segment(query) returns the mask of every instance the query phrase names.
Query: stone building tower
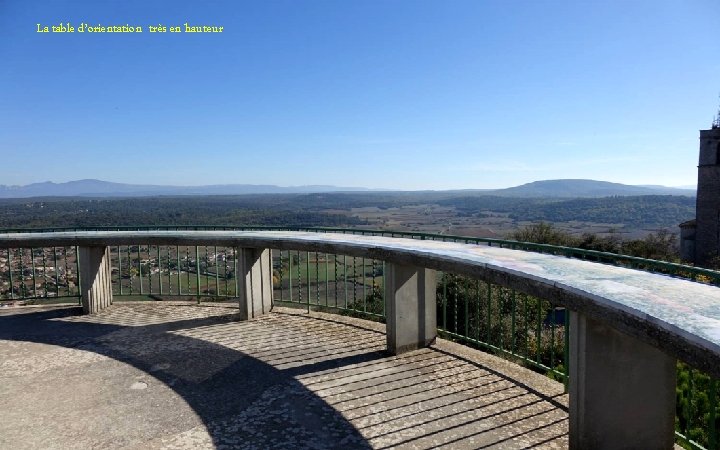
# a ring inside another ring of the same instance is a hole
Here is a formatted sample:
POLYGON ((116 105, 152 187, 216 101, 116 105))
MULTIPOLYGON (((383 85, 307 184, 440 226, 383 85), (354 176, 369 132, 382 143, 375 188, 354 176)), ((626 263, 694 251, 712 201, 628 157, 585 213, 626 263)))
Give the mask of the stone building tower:
MULTIPOLYGON (((697 265, 706 266, 712 262, 720 260, 720 110, 710 129, 700 131, 700 146, 698 172, 694 249, 694 255, 692 259, 697 265)), ((686 230, 680 229, 688 234, 690 230, 686 230)))

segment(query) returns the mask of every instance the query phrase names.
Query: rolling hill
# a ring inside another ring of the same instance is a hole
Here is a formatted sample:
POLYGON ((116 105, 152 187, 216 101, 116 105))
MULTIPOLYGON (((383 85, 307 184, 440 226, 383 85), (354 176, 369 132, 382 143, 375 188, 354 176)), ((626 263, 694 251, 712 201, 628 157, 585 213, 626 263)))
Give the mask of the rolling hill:
POLYGON ((696 196, 695 190, 674 188, 662 186, 640 186, 585 179, 562 179, 558 180, 551 180, 537 181, 510 188, 496 190, 491 193, 494 195, 520 197, 560 197, 569 198, 592 197, 625 196, 658 195, 675 195, 696 196))

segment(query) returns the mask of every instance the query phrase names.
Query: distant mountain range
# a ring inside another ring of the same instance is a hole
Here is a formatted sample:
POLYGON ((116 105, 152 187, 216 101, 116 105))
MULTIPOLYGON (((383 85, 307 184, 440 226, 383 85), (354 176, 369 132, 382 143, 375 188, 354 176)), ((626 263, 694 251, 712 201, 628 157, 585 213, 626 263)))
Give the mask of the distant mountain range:
POLYGON ((537 181, 514 187, 492 191, 492 195, 497 195, 519 197, 564 197, 568 198, 589 197, 625 196, 658 195, 673 195, 696 196, 696 190, 677 188, 655 185, 647 185, 641 186, 582 179, 562 179, 560 180, 553 180, 537 181))
MULTIPOLYGON (((18 198, 55 196, 60 197, 74 196, 93 197, 126 197, 192 195, 223 195, 303 193, 356 192, 378 192, 374 189, 323 185, 289 186, 238 184, 194 186, 139 185, 109 182, 91 179, 87 179, 60 183, 46 182, 29 184, 24 186, 12 186, 0 185, 0 198, 18 198)), ((471 192, 475 195, 488 195, 522 197, 560 197, 565 198, 650 195, 674 195, 695 196, 695 189, 685 189, 660 186, 638 186, 592 180, 566 179, 538 181, 504 189, 457 191, 461 192, 471 192)))
POLYGON ((0 185, 0 198, 16 198, 58 196, 115 197, 132 197, 172 195, 233 195, 275 193, 311 193, 357 191, 368 191, 369 189, 361 188, 320 185, 294 186, 284 187, 273 185, 231 184, 223 185, 185 186, 150 185, 141 185, 118 183, 92 179, 86 179, 61 183, 47 182, 35 183, 23 186, 14 186, 0 185))

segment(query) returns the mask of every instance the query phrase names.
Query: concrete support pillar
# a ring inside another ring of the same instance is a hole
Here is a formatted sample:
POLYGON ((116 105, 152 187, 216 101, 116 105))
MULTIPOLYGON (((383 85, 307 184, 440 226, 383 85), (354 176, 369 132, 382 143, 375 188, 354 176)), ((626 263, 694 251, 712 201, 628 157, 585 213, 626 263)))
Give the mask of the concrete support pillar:
POLYGON ((570 321, 570 382, 569 386, 570 416, 570 448, 587 450, 598 449, 672 449, 674 444, 676 361, 658 349, 579 313, 571 312, 570 321))
POLYGON ((83 313, 88 314, 92 314, 98 312, 112 304, 112 292, 109 249, 105 246, 80 246, 78 254, 79 259, 80 283, 80 288, 83 313))
POLYGON ((269 312, 272 306, 273 287, 272 282, 272 261, 270 249, 237 248, 238 259, 236 276, 238 281, 238 297, 241 320, 248 320, 269 312))
POLYGON ((433 343, 437 336, 436 307, 436 272, 426 268, 386 263, 384 274, 387 330, 387 350, 392 354, 398 354, 427 346, 433 343))

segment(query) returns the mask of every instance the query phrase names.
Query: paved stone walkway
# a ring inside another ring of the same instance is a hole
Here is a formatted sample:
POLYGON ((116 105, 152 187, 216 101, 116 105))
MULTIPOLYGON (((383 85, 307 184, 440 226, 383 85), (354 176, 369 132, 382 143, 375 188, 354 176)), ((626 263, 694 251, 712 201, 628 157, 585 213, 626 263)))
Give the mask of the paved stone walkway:
POLYGON ((565 448, 567 444, 567 400, 561 385, 511 363, 440 339, 435 346, 397 357, 385 355, 384 325, 328 314, 307 314, 280 307, 259 320, 238 322, 231 306, 164 303, 119 303, 95 316, 78 316, 76 307, 24 307, 0 309, 0 448, 131 448, 245 448, 249 449, 344 448, 565 448))

